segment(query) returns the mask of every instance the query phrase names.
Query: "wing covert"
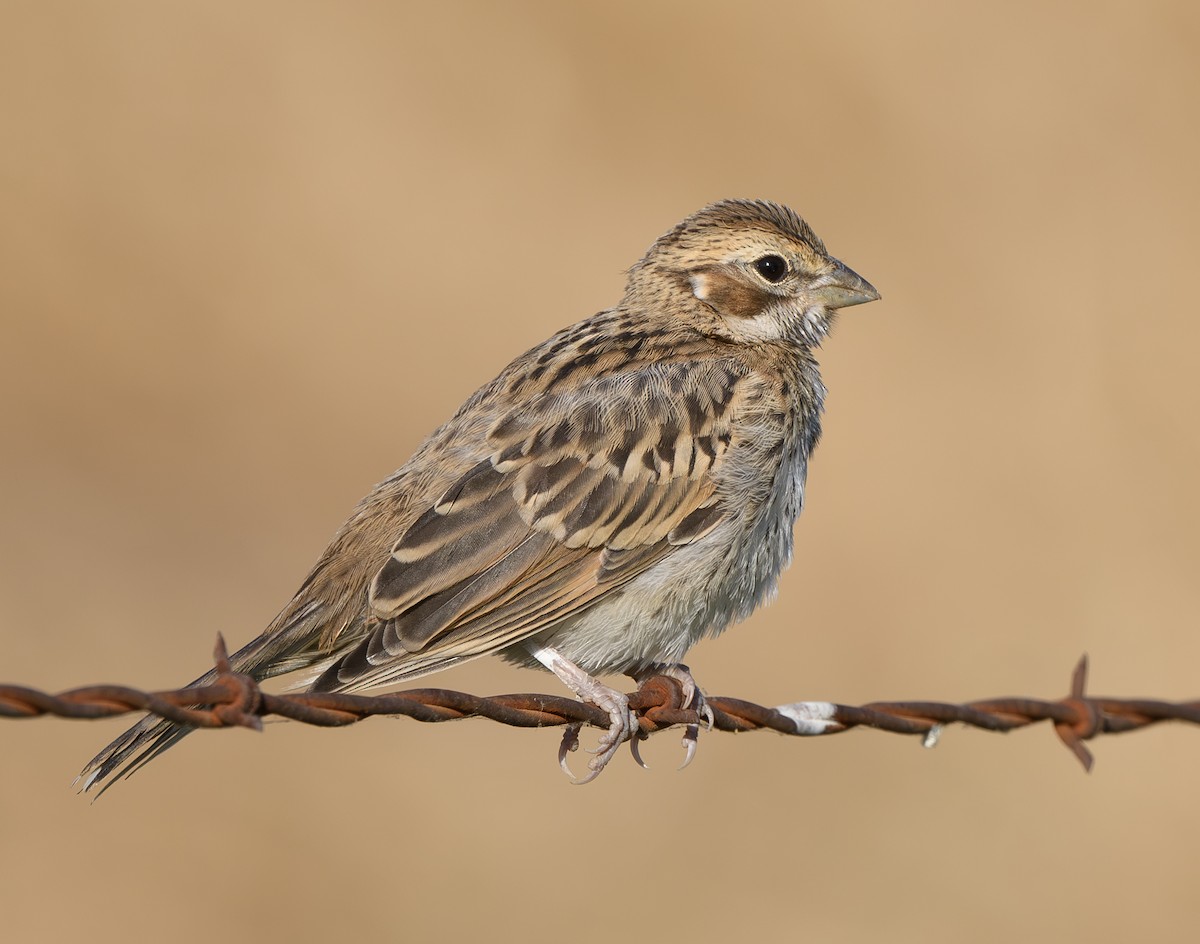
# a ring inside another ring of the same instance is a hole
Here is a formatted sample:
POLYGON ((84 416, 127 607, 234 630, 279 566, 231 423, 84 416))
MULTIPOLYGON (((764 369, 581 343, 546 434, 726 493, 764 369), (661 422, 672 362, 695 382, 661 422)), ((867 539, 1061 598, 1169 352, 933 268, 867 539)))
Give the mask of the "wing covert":
POLYGON ((713 475, 731 445, 731 416, 746 385, 734 362, 716 361, 645 365, 638 370, 601 377, 565 393, 545 394, 494 421, 487 435, 488 455, 460 478, 401 536, 370 588, 370 604, 380 626, 335 668, 338 688, 359 688, 418 674, 416 663, 466 658, 500 649, 598 601, 680 547, 703 537, 724 519, 713 475))

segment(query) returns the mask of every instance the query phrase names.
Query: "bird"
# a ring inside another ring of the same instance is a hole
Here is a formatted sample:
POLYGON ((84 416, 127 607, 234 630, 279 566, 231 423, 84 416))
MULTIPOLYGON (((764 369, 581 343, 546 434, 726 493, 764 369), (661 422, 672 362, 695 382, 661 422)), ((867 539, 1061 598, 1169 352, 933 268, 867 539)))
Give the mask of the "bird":
MULTIPOLYGON (((636 745, 637 722, 626 695, 602 682, 599 675, 674 675, 694 708, 708 710, 683 658, 694 644, 744 619, 771 596, 793 553, 793 526, 804 504, 807 468, 819 438, 826 391, 815 356, 840 309, 879 299, 876 288, 833 256, 797 212, 767 200, 726 199, 710 204, 665 232, 630 269, 620 303, 565 328, 512 361, 421 443, 411 458, 364 497, 270 626, 231 657, 231 668, 259 680, 298 673, 305 691, 344 693, 397 684, 487 655, 552 672, 574 695, 608 713, 609 723, 580 782, 594 780, 626 740, 636 745)), ((176 743, 192 729, 148 715, 102 750, 80 773, 84 790, 111 786, 176 743)), ((212 671, 192 685, 212 682, 212 671)))

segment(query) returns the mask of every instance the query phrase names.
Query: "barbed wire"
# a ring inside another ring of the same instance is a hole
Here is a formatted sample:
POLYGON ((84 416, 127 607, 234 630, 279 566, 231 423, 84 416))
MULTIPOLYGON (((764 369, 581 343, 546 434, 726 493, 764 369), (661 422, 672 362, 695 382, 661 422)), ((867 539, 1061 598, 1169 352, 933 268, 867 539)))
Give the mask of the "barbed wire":
MULTIPOLYGON (((301 692, 274 694, 263 691, 252 677, 231 671, 223 640, 219 637, 214 654, 217 676, 213 684, 152 693, 124 686, 96 685, 51 694, 28 687, 0 684, 0 718, 28 718, 44 716, 91 720, 144 711, 192 728, 247 727, 261 731, 263 716, 277 716, 313 726, 346 726, 376 716, 405 716, 421 722, 438 722, 477 717, 516 727, 589 726, 607 730, 611 722, 607 711, 567 697, 542 694, 514 694, 485 697, 427 687, 374 696, 301 692)), ((1090 696, 1086 694, 1087 656, 1082 657, 1073 672, 1070 694, 1054 701, 1014 696, 954 704, 928 701, 874 702, 857 707, 827 702, 803 702, 767 707, 736 698, 705 695, 712 730, 737 732, 764 729, 795 736, 828 736, 861 727, 922 738, 926 746, 933 746, 947 724, 958 724, 1001 733, 1049 720, 1060 739, 1088 771, 1094 760, 1084 742, 1100 735, 1136 731, 1168 720, 1200 725, 1200 700, 1182 702, 1090 696)), ((683 685, 671 676, 655 676, 642 683, 629 701, 638 718, 640 739, 670 727, 708 724, 707 713, 686 705, 683 685)))

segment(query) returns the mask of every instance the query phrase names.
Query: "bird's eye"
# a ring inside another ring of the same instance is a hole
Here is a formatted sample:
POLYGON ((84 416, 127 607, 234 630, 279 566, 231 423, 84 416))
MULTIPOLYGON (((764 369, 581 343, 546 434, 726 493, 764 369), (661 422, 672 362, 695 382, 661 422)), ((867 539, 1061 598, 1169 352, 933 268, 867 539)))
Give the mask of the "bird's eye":
POLYGON ((779 282, 787 275, 787 263, 781 256, 770 254, 761 257, 753 262, 754 269, 767 281, 774 284, 779 282))

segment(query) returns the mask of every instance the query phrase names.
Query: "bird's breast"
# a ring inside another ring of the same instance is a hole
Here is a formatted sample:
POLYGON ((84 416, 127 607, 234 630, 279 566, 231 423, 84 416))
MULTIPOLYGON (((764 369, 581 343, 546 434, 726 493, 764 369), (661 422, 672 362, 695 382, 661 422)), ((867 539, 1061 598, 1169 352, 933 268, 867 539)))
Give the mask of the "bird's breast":
POLYGON ((731 524, 725 565, 717 570, 712 589, 715 598, 711 632, 718 632, 731 622, 744 619, 773 592, 780 574, 792 558, 793 528, 803 506, 808 458, 819 431, 819 417, 785 414, 747 425, 740 440, 742 448, 732 457, 725 487, 731 524))

